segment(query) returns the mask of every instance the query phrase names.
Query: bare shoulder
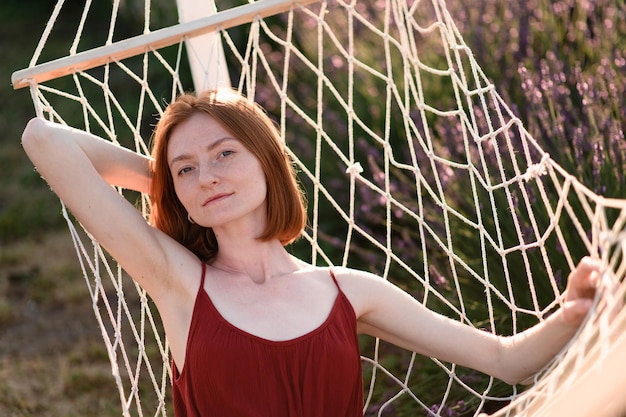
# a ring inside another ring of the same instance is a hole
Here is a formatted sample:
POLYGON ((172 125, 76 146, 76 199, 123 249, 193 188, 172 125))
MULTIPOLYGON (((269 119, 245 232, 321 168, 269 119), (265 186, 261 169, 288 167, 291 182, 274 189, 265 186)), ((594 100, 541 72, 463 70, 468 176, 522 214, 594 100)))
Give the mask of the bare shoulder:
POLYGON ((369 312, 386 294, 391 293, 401 292, 401 290, 383 278, 375 274, 361 270, 342 267, 333 267, 332 270, 340 287, 352 305, 358 318, 369 312))
POLYGON ((349 286, 353 284, 380 280, 384 281, 384 279, 372 273, 366 271, 345 267, 332 267, 330 268, 340 284, 349 286))

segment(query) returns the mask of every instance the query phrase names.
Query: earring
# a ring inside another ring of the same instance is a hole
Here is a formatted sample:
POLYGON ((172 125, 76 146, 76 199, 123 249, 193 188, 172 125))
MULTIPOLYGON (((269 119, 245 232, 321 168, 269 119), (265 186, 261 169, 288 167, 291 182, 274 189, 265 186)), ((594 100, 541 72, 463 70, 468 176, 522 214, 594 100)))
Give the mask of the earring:
POLYGON ((194 220, 191 217, 189 213, 188 213, 187 217, 189 222, 193 224, 196 224, 194 220))

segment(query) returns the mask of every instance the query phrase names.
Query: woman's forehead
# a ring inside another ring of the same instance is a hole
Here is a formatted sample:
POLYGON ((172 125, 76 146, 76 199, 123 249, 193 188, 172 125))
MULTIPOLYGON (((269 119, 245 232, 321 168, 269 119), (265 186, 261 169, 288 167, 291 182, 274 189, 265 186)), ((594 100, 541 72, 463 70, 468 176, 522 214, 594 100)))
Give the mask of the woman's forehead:
POLYGON ((198 113, 191 116, 174 127, 170 133, 168 143, 168 150, 178 147, 192 146, 195 142, 208 143, 219 139, 225 136, 232 136, 216 119, 208 115, 198 113))
POLYGON ((170 134, 167 146, 167 157, 169 166, 175 160, 184 159, 183 156, 202 151, 209 151, 222 144, 228 142, 239 142, 230 132, 225 129, 214 119, 206 115, 202 117, 194 116, 175 127, 170 134))

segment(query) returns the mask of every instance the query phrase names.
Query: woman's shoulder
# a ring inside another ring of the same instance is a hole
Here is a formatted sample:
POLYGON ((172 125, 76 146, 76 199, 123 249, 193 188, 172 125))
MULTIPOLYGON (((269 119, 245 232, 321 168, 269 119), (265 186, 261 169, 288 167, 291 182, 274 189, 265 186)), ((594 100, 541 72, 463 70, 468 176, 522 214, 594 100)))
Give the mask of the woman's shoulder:
POLYGON ((321 279, 328 279, 328 277, 334 277, 341 286, 344 282, 347 285, 363 281, 376 280, 382 280, 382 278, 372 273, 366 271, 340 266, 316 266, 302 262, 300 265, 300 269, 295 273, 302 274, 310 274, 320 278, 321 279))
POLYGON ((332 273, 341 284, 351 285, 363 283, 367 283, 371 282, 373 283, 380 282, 385 280, 379 276, 373 273, 367 271, 346 267, 341 266, 337 267, 333 266, 331 267, 325 267, 328 271, 332 273))
POLYGON ((373 273, 367 271, 345 267, 327 267, 326 269, 329 273, 332 272, 341 290, 350 302, 358 317, 370 309, 372 304, 376 302, 376 297, 387 288, 393 285, 381 277, 373 273))
POLYGON ((317 280, 325 281, 329 281, 329 278, 333 278, 342 291, 347 295, 350 300, 370 296, 372 292, 376 290, 376 288, 392 286, 388 281, 377 275, 367 271, 341 266, 316 266, 301 261, 299 269, 296 273, 313 277, 317 280))

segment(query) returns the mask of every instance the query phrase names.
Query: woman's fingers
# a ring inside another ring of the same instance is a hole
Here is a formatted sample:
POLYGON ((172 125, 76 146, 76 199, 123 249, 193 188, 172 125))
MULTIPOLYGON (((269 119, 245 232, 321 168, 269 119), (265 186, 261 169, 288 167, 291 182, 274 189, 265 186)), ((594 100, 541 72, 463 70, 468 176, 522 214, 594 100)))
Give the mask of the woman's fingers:
POLYGON ((567 324, 573 326, 578 327, 583 321, 589 312, 593 305, 593 300, 588 298, 579 298, 579 299, 571 301, 566 302, 563 306, 563 318, 567 324))
POLYGON ((595 294, 602 268, 602 264, 600 260, 589 257, 584 257, 579 263, 575 269, 570 274, 568 280, 567 301, 572 301, 579 298, 593 298, 595 294))

